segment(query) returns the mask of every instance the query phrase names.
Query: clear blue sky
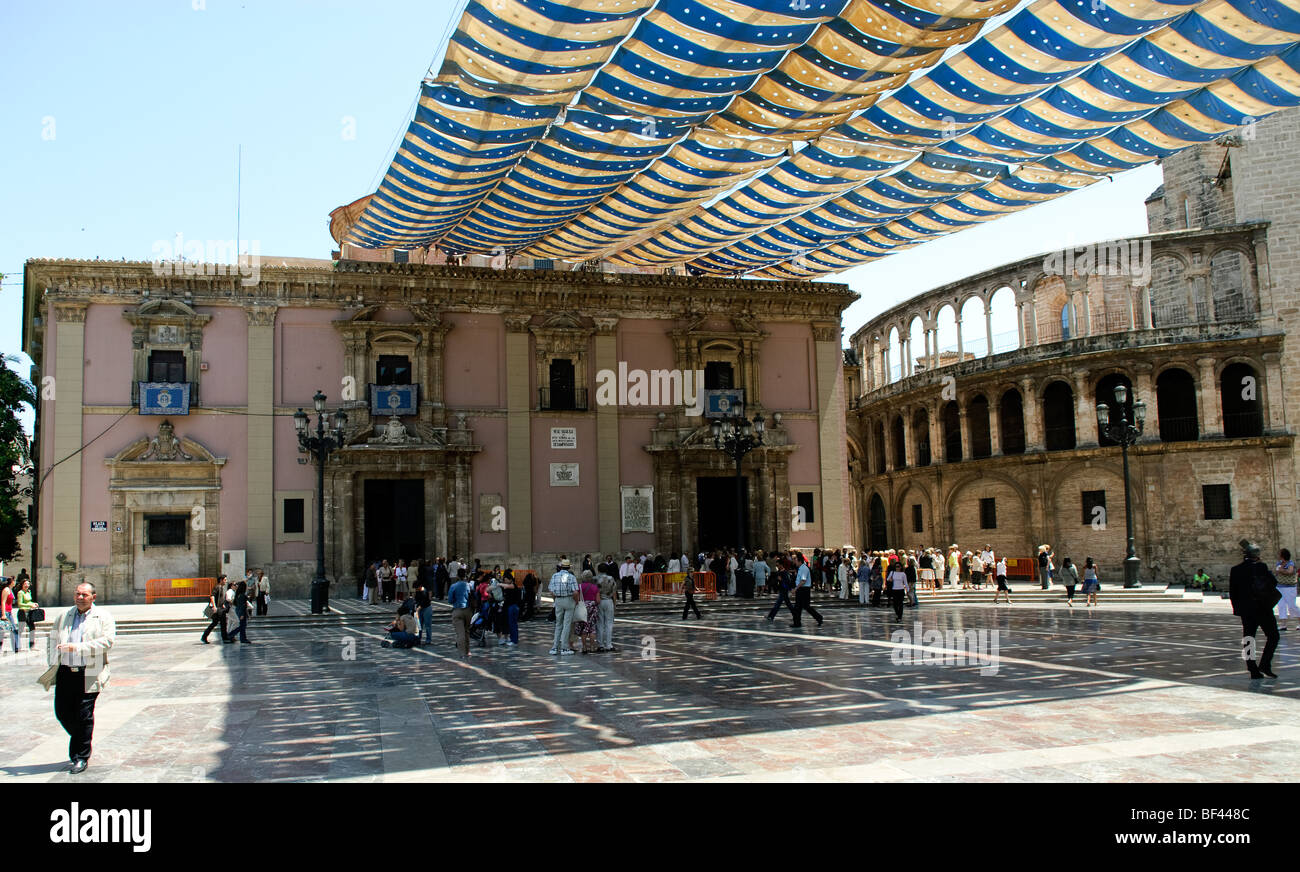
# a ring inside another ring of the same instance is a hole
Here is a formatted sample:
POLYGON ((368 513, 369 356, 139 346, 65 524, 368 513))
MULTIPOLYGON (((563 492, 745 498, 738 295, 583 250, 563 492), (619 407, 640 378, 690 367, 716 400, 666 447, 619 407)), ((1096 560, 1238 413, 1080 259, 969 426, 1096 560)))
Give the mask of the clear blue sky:
MULTIPOLYGON (((234 238, 236 150, 243 145, 242 238, 258 241, 262 255, 328 258, 333 245, 327 226, 328 211, 373 190, 409 120, 420 81, 439 50, 447 27, 463 0, 126 0, 87 2, 0 0, 0 32, 8 36, 0 61, 0 153, 4 198, 0 218, 0 350, 17 352, 21 339, 21 264, 32 257, 150 260, 158 242, 234 238)), ((1150 167, 840 276, 865 298, 845 313, 846 336, 889 305, 932 287, 1039 251, 1146 232, 1142 200, 1161 182, 1158 168, 1150 167)))

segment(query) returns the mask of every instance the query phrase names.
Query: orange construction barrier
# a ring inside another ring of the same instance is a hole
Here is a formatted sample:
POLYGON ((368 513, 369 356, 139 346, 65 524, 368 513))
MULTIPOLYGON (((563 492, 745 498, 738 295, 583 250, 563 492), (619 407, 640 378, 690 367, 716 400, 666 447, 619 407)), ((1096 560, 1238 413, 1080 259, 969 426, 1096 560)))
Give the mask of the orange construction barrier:
MULTIPOLYGON (((683 595, 687 572, 677 573, 645 573, 641 576, 640 587, 640 599, 649 601, 655 595, 683 595)), ((716 577, 713 572, 693 572, 696 588, 696 595, 709 599, 717 599, 716 577)))
POLYGON ((178 578, 174 579, 148 579, 146 587, 146 603, 169 602, 206 602, 216 582, 216 578, 178 578))
POLYGON ((1037 558, 1007 558, 1007 576, 1009 580, 1013 579, 1033 581, 1037 579, 1037 558))

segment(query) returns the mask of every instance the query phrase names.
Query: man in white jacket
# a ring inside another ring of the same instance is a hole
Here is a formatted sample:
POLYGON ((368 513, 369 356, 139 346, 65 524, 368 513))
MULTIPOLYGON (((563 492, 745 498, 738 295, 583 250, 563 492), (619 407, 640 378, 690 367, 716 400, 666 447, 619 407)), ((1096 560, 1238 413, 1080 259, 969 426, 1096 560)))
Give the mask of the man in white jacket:
POLYGON ((48 664, 57 671, 55 678, 55 715, 69 735, 70 774, 78 774, 86 769, 91 752, 95 705, 99 694, 107 685, 109 679, 108 652, 115 642, 115 622, 106 609, 94 607, 96 592, 93 584, 83 582, 77 586, 75 593, 76 605, 56 617, 48 642, 48 664))

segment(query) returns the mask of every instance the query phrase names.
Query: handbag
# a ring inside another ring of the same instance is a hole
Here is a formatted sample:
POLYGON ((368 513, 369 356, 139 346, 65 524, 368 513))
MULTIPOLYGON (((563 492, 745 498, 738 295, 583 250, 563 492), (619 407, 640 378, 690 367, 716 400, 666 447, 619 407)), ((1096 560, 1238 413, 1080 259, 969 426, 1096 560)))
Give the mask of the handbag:
POLYGON ((588 620, 585 600, 580 600, 575 604, 574 619, 575 622, 585 622, 588 620))
POLYGON ((51 666, 37 678, 37 682, 48 692, 50 688, 54 685, 57 679, 58 669, 58 663, 51 666))
POLYGON ((45 620, 45 610, 42 608, 33 608, 28 611, 27 620, 30 626, 45 620))
POLYGON ((205 619, 212 620, 216 614, 215 610, 212 605, 208 604, 203 611, 203 616, 205 619))

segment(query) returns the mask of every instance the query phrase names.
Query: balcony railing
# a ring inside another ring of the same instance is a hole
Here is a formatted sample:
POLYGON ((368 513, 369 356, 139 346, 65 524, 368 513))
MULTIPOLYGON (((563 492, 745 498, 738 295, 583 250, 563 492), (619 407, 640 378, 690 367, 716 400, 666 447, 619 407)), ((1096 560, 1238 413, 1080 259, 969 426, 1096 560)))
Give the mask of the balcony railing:
POLYGON ((1227 413, 1223 414, 1224 434, 1226 438, 1258 437, 1262 435, 1264 425, 1262 412, 1257 410, 1233 413, 1227 413))
POLYGON ((557 389, 543 387, 538 389, 539 393, 539 409, 545 411, 588 411, 588 393, 586 388, 557 389))
POLYGON ((1159 435, 1162 442, 1197 441, 1199 436, 1198 421, 1196 416, 1185 416, 1171 417, 1161 416, 1159 422, 1159 435))

